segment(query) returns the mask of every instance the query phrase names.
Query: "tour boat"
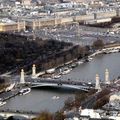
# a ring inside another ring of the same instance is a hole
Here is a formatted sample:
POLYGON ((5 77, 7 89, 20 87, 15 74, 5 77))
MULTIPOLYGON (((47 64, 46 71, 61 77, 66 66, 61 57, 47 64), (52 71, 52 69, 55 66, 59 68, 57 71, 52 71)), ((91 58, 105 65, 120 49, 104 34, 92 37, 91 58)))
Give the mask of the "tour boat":
POLYGON ((6 102, 0 101, 0 106, 2 106, 6 104, 6 102))
POLYGON ((20 91, 20 95, 25 95, 31 92, 31 88, 25 88, 21 90, 20 91))

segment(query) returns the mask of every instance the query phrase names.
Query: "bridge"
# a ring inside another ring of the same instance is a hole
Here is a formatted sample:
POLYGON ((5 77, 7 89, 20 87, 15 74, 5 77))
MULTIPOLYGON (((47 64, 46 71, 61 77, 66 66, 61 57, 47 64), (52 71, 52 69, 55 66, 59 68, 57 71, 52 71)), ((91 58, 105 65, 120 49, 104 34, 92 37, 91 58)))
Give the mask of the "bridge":
POLYGON ((40 114, 38 113, 37 113, 30 111, 29 112, 17 110, 11 110, 7 109, 5 110, 0 110, 0 116, 1 116, 6 119, 13 116, 16 116, 24 118, 31 119, 35 118, 40 114))
POLYGON ((76 81, 66 80, 67 81, 63 80, 65 81, 58 79, 60 80, 56 79, 58 80, 52 79, 49 80, 45 79, 35 78, 37 79, 30 79, 26 80, 26 83, 29 83, 31 87, 31 88, 40 87, 50 87, 65 88, 74 89, 79 90, 86 91, 86 92, 90 90, 90 89, 94 89, 95 88, 94 84, 85 83, 85 82, 76 81))
MULTIPOLYGON (((95 83, 91 83, 87 82, 89 83, 82 81, 66 80, 62 80, 59 78, 55 79, 49 78, 51 79, 45 78, 38 78, 37 74, 36 73, 36 67, 33 63, 32 72, 32 76, 30 75, 26 75, 26 77, 24 71, 22 68, 20 76, 14 76, 14 78, 12 78, 13 81, 19 83, 20 81, 20 84, 26 84, 30 85, 31 88, 40 87, 50 87, 65 88, 80 90, 84 91, 88 91, 92 89, 102 90, 101 89, 100 84, 101 84, 99 79, 99 75, 96 75, 96 79, 95 77, 96 83, 94 84, 95 83)), ((110 84, 109 76, 109 72, 108 69, 106 69, 105 74, 105 83, 103 84, 110 84)), ((120 46, 118 46, 113 48, 115 49, 117 50, 120 49, 120 46)), ((111 49, 109 50, 114 49, 112 48, 107 48, 105 50, 108 50, 111 49)), ((98 53, 102 51, 97 51, 99 52, 94 54, 100 54, 98 53)), ((93 56, 95 55, 90 55, 93 56)), ((102 50, 104 51, 104 49, 102 50)))

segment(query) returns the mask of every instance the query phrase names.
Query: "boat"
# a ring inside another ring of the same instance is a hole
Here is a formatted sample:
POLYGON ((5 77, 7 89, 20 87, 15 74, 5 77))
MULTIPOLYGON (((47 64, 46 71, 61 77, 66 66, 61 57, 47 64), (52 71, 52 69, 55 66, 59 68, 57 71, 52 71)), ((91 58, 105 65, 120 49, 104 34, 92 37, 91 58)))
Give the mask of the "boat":
POLYGON ((77 65, 77 63, 72 63, 71 68, 75 68, 77 65))
POLYGON ((71 68, 64 68, 61 74, 64 75, 70 73, 70 71, 73 69, 71 68))
POLYGON ((119 49, 114 49, 110 50, 107 50, 103 53, 107 54, 111 53, 115 53, 119 52, 119 49))
POLYGON ((108 51, 104 51, 104 54, 110 54, 110 51, 106 50, 108 51))
POLYGON ((90 85, 93 83, 89 82, 87 83, 90 85))
POLYGON ((15 84, 14 82, 13 84, 12 84, 5 89, 6 92, 12 90, 14 88, 15 84))
POLYGON ((0 101, 0 102, 0 106, 2 106, 6 104, 5 100, 4 102, 2 101, 0 101))
POLYGON ((55 100, 61 98, 58 96, 54 96, 51 98, 55 100))
POLYGON ((83 62, 85 61, 81 60, 77 62, 79 65, 85 63, 83 62))
POLYGON ((46 73, 50 74, 55 72, 55 68, 50 69, 46 70, 46 73))
POLYGON ((88 61, 90 61, 94 59, 92 57, 88 57, 88 61))
POLYGON ((20 95, 25 95, 31 92, 31 88, 25 88, 21 90, 20 91, 20 95))
POLYGON ((62 76, 60 75, 53 75, 53 78, 56 79, 60 78, 62 76))
POLYGON ((119 50, 118 49, 114 49, 110 52, 113 53, 119 52, 119 50))

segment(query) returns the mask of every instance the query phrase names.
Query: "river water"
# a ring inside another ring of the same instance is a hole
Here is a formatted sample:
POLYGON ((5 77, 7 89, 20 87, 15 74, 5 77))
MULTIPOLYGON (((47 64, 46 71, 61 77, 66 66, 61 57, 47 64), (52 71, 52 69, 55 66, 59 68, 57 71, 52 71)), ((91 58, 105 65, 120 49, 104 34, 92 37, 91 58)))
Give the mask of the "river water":
MULTIPOLYGON (((72 97, 74 96, 74 92, 69 90, 64 89, 42 89, 38 88, 40 89, 32 89, 31 93, 23 96, 17 96, 7 101, 7 104, 2 107, 0 107, 0 109, 8 109, 19 110, 30 111, 39 112, 45 110, 47 110, 51 112, 54 112, 58 110, 63 107, 64 103, 64 102, 68 97, 72 96, 72 97), (51 98, 54 96, 59 96, 59 99, 55 100, 51 98)), ((93 82, 95 81, 95 74, 97 73, 99 74, 102 81, 104 81, 104 73, 106 68, 108 68, 110 73, 110 79, 113 79, 119 76, 120 74, 120 53, 116 53, 112 54, 100 55, 96 57, 90 62, 84 63, 73 69, 70 74, 63 76, 62 75, 62 80, 67 79, 86 81, 93 82)))
POLYGON ((104 74, 106 67, 109 71, 110 75, 110 80, 111 80, 115 78, 120 75, 120 53, 114 53, 112 54, 108 54, 104 55, 106 54, 96 56, 92 61, 85 63, 84 63, 80 65, 74 69, 73 69, 71 73, 65 76, 64 75, 62 79, 64 80, 65 79, 77 80, 84 81, 95 82, 95 77, 96 73, 99 74, 101 81, 104 81, 104 74))

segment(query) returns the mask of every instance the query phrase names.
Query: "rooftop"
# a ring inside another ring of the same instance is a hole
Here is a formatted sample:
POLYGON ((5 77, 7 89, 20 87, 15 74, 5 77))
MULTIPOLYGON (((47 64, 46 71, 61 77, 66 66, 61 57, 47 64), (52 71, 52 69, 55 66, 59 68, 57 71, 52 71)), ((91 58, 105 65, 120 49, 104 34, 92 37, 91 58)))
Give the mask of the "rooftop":
POLYGON ((1 19, 0 20, 0 25, 9 24, 15 24, 17 23, 7 18, 3 18, 1 19))

